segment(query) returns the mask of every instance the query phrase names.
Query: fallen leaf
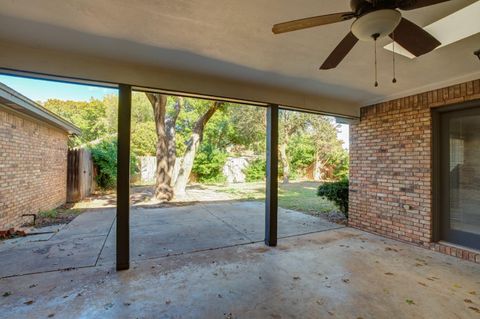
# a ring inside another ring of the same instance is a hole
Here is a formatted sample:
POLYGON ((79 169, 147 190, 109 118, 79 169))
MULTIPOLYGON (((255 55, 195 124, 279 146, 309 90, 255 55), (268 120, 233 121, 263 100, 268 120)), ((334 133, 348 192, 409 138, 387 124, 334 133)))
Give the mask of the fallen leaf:
POLYGON ((467 303, 473 303, 472 300, 468 299, 464 299, 464 302, 467 303))
POLYGON ((414 301, 410 299, 406 299, 405 302, 410 305, 415 305, 415 302, 414 301))
POLYGON ((49 318, 51 318, 55 316, 55 314, 51 313, 53 314, 49 314, 48 317, 49 318))
POLYGON ((423 285, 421 286, 427 287, 427 284, 426 284, 422 282, 418 282, 418 284, 423 285))
POLYGON ((5 297, 7 297, 13 294, 9 291, 5 291, 7 292, 4 292, 2 296, 5 297))
POLYGON ((294 276, 293 279, 295 280, 299 280, 302 279, 298 276, 294 276))
POLYGON ((35 284, 33 284, 29 286, 29 288, 33 288, 38 286, 35 284))
POLYGON ((475 307, 470 307, 468 308, 478 313, 480 313, 480 309, 479 309, 475 307))
POLYGON ((474 295, 476 295, 476 291, 473 291, 469 292, 469 294, 474 295))
POLYGON ((343 279, 341 280, 345 283, 349 283, 350 280, 348 279, 343 279))
POLYGON ((394 274, 390 272, 386 272, 385 275, 391 276, 395 275, 394 274))
POLYGON ((35 302, 33 300, 30 300, 23 303, 26 305, 31 305, 35 302))

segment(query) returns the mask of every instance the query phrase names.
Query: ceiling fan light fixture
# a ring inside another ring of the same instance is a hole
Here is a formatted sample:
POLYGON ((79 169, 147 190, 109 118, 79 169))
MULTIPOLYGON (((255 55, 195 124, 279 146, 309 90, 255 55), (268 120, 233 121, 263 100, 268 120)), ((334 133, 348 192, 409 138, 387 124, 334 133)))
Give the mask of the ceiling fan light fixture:
POLYGON ((353 23, 351 27, 351 31, 359 40, 366 41, 371 41, 385 37, 392 33, 401 21, 401 14, 399 11, 391 9, 383 9, 370 12, 360 17, 353 23))

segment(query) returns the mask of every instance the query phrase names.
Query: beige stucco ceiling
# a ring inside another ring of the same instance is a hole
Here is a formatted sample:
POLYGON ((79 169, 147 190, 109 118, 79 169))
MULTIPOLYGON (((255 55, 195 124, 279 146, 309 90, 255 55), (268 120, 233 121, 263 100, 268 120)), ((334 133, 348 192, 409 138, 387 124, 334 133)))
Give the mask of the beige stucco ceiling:
MULTIPOLYGON (((69 66, 55 66, 55 61, 33 64, 24 56, 20 59, 11 48, 17 45, 19 51, 25 43, 34 50, 46 49, 74 54, 71 58, 86 55, 101 61, 108 59, 141 66, 136 69, 163 68, 173 72, 180 71, 184 78, 173 80, 174 74, 169 77, 171 85, 162 81, 162 88, 191 91, 185 81, 191 72, 200 88, 205 87, 205 93, 216 93, 215 89, 209 90, 202 81, 202 77, 222 81, 240 85, 250 83, 249 91, 268 89, 271 95, 285 95, 285 104, 334 112, 336 106, 344 114, 357 112, 359 106, 440 86, 480 76, 480 62, 472 53, 480 48, 480 33, 413 60, 397 55, 397 84, 391 84, 392 72, 391 52, 379 49, 379 88, 373 86, 373 45, 360 41, 338 68, 322 72, 317 68, 349 30, 351 21, 275 36, 271 32, 271 26, 275 23, 298 18, 349 10, 348 0, 154 0, 88 0, 76 1, 54 0, 0 0, 0 46, 5 52, 11 50, 11 55, 0 52, 1 66, 50 73, 59 73, 69 66), (348 105, 356 112, 345 111, 348 105)), ((442 4, 403 13, 407 17, 421 26, 425 26, 474 2, 473 0, 452 0, 442 4)), ((112 80, 101 74, 99 67, 84 74, 79 70, 70 69, 74 76, 87 76, 100 80, 112 80)), ((141 81, 153 75, 145 76, 134 84, 156 87, 155 81, 141 81)), ((248 94, 236 94, 230 89, 224 89, 224 96, 246 98, 248 94)), ((384 38, 378 48, 390 42, 384 38)), ((252 93, 256 100, 270 102, 259 97, 252 93)))

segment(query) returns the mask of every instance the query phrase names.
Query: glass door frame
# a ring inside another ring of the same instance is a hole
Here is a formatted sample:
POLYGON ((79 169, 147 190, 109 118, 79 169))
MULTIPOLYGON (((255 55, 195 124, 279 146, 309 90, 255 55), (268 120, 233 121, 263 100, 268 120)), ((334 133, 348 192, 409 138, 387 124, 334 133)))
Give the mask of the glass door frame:
POLYGON ((448 161, 442 159, 449 159, 449 130, 444 130, 445 125, 444 122, 452 118, 472 114, 480 114, 480 100, 474 100, 458 104, 432 109, 432 202, 432 242, 455 240, 451 244, 464 246, 475 249, 480 249, 475 243, 478 242, 478 235, 471 235, 457 231, 449 230, 449 213, 450 201, 449 184, 450 186, 448 161), (447 231, 449 235, 447 239, 444 235, 447 231))

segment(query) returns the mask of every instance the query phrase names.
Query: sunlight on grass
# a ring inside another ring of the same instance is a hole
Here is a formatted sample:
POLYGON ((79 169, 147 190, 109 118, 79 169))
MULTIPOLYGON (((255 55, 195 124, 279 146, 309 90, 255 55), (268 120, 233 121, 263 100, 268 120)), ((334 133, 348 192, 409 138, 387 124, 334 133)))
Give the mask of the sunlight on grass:
MULTIPOLYGON (((312 214, 324 213, 338 210, 335 204, 325 199, 318 197, 316 194, 319 183, 315 182, 301 181, 303 182, 292 182, 288 184, 279 184, 278 202, 280 207, 309 213, 312 214)), ((263 200, 265 197, 265 186, 261 183, 244 183, 246 184, 231 185, 227 187, 219 187, 217 191, 227 193, 233 195, 236 199, 251 200, 263 200)))

